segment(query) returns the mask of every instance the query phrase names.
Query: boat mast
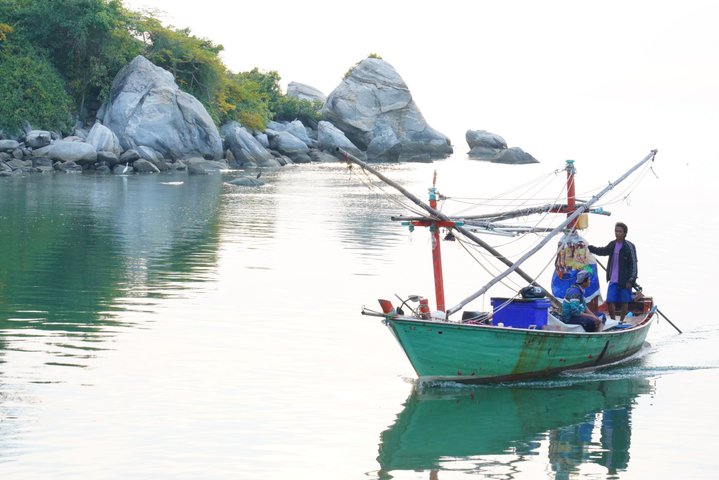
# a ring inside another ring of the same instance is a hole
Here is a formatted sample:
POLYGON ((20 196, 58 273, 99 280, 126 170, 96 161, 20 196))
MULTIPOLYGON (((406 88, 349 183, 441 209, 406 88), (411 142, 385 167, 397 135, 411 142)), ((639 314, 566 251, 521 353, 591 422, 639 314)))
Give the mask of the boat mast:
MULTIPOLYGON (((440 225, 436 222, 431 222, 433 223, 429 226, 432 240, 432 251, 433 269, 435 284, 435 294, 437 310, 445 312, 445 302, 443 280, 441 249, 439 230, 440 225)), ((429 195, 429 206, 436 211, 438 194, 436 187, 436 182, 437 174, 435 170, 433 175, 432 186, 429 195)))
POLYGON ((630 169, 613 183, 611 183, 588 201, 574 210, 563 223, 553 229, 544 239, 517 261, 514 265, 495 277, 482 288, 455 306, 447 310, 447 316, 457 312, 468 303, 485 293, 491 287, 513 272, 516 268, 542 248, 553 237, 574 221, 594 203, 600 198, 628 177, 633 172, 649 160, 653 160, 657 152, 656 148, 650 152, 646 157, 630 169))
MULTIPOLYGON (((574 176, 576 172, 574 165, 574 160, 566 160, 567 182, 567 216, 569 217, 576 209, 576 202, 575 185, 574 176)), ((575 227, 578 219, 576 219, 569 223, 568 227, 573 230, 575 227)))

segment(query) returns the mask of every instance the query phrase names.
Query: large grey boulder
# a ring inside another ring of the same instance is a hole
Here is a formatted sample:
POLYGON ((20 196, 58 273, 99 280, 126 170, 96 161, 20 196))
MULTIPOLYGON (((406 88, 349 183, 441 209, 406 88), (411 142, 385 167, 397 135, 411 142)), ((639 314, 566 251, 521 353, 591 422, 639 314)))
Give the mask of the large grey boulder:
POLYGON ((317 141, 311 137, 307 129, 300 120, 293 120, 295 121, 280 123, 282 122, 270 121, 267 125, 267 131, 271 130, 279 132, 284 131, 291 134, 305 143, 307 147, 313 148, 317 146, 317 141))
POLYGON ((120 70, 113 82, 108 102, 101 111, 102 123, 116 133, 122 147, 126 150, 140 146, 147 146, 159 152, 166 158, 179 159, 199 156, 208 159, 220 159, 222 155, 222 140, 213 121, 202 104, 191 95, 180 90, 170 72, 156 66, 142 56, 138 56, 120 70))
POLYGON ((332 163, 340 161, 342 159, 338 156, 316 149, 310 149, 308 154, 312 162, 327 163, 332 163))
POLYGON ((326 152, 342 160, 342 155, 336 150, 340 148, 363 160, 367 160, 365 153, 352 143, 345 135, 345 134, 329 122, 321 120, 318 124, 318 147, 321 151, 326 152))
POLYGON ((293 81, 288 83, 287 92, 287 96, 290 96, 309 101, 318 101, 324 103, 326 100, 326 96, 319 90, 308 85, 293 81))
POLYGON ((263 181, 259 179, 259 175, 251 177, 249 176, 240 176, 233 179, 225 183, 237 186, 249 186, 256 187, 264 185, 263 181))
POLYGON ((512 147, 503 151, 502 151, 498 158, 494 161, 495 163, 516 164, 524 164, 539 163, 539 161, 530 154, 518 147, 512 147))
POLYGON ((16 149, 20 146, 20 143, 15 140, 3 139, 5 140, 0 140, 0 152, 11 152, 16 149))
POLYGON ((101 165, 105 164, 111 167, 115 166, 119 161, 119 157, 113 152, 107 152, 101 150, 97 152, 97 162, 101 165))
POLYGON ((73 128, 72 135, 77 137, 81 139, 83 141, 87 141, 87 137, 89 133, 89 131, 83 126, 82 122, 78 121, 73 128))
POLYGON ((279 167, 280 163, 275 158, 270 151, 266 148, 242 126, 238 123, 233 121, 227 123, 221 127, 221 131, 227 145, 234 157, 237 166, 242 167, 247 165, 251 165, 263 167, 279 167))
POLYGON ((534 157, 518 147, 507 148, 507 144, 503 137, 484 130, 466 130, 465 138, 470 148, 468 155, 470 158, 497 163, 514 164, 540 163, 534 157))
POLYGON ((49 131, 37 130, 30 130, 26 135, 25 140, 25 144, 29 147, 34 149, 44 147, 48 145, 52 142, 52 135, 49 131))
POLYGON ((269 140, 267 135, 268 134, 259 132, 254 134, 254 138, 264 147, 268 150, 270 148, 269 144, 269 140))
POLYGON ((31 159, 33 167, 43 170, 52 169, 53 162, 51 158, 45 157, 34 157, 31 159))
POLYGON ((66 162, 58 162, 54 163, 53 168, 55 171, 67 173, 78 173, 82 171, 82 167, 71 160, 66 162))
POLYGON ((366 58, 353 68, 352 72, 328 97, 322 110, 323 118, 331 122, 346 135, 349 140, 362 150, 366 150, 375 137, 396 138, 401 147, 400 160, 410 160, 427 157, 436 158, 445 158, 453 152, 449 138, 429 126, 414 101, 408 87, 400 76, 390 64, 380 59, 366 58))
POLYGON ((201 175, 220 174, 220 171, 230 169, 224 160, 216 161, 211 161, 198 157, 186 159, 188 173, 192 175, 201 175))
POLYGON ((27 171, 33 167, 32 160, 23 160, 14 158, 4 163, 13 170, 23 170, 27 171))
POLYGON ((113 131, 97 121, 86 136, 85 142, 95 147, 96 151, 102 151, 111 152, 118 156, 123 152, 118 138, 113 131))
POLYGON ((64 162, 71 162, 77 164, 91 164, 97 161, 97 152, 93 146, 85 142, 58 140, 51 144, 33 151, 33 156, 40 157, 47 157, 55 161, 64 162))
POLYGON ((159 173, 160 169, 148 160, 142 159, 138 159, 133 163, 132 167, 136 173, 159 173))
POLYGON ((393 131, 387 131, 384 135, 375 136, 367 147, 366 155, 369 160, 379 162, 397 162, 399 159, 402 151, 402 147, 401 143, 393 131))
POLYGON ((141 159, 147 160, 153 163, 163 160, 162 154, 149 147, 145 146, 139 146, 134 149, 137 153, 141 159))
POLYGON ((477 147, 483 147, 499 149, 507 149, 507 144, 503 137, 485 130, 466 130, 465 138, 471 150, 477 147))
POLYGON ((309 163, 311 160, 308 154, 309 148, 303 141, 287 131, 278 131, 266 130, 269 140, 270 148, 279 152, 291 158, 294 163, 309 163))

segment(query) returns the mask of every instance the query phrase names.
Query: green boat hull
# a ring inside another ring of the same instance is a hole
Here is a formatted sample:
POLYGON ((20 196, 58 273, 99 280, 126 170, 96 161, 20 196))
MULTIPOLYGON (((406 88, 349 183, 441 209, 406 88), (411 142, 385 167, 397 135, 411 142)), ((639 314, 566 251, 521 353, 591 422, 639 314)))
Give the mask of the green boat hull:
POLYGON ((623 378, 614 380, 592 381, 585 380, 570 384, 555 384, 539 388, 527 385, 510 388, 413 389, 395 423, 382 433, 378 458, 383 474, 379 478, 392 478, 392 471, 447 470, 475 474, 481 468, 486 468, 489 455, 503 455, 510 451, 518 455, 548 456, 550 462, 570 458, 618 469, 627 467, 631 428, 629 413, 638 396, 652 394, 654 390, 650 381, 642 378, 623 378), (608 419, 613 427, 609 436, 602 435, 602 446, 607 452, 587 459, 582 448, 562 449, 562 442, 567 441, 566 432, 575 432, 583 426, 597 421, 604 425, 608 419), (548 438, 550 443, 548 451, 542 445, 548 438), (601 413, 601 420, 594 417, 601 413))
POLYGON ((499 327, 424 320, 411 317, 395 316, 385 321, 407 356, 415 371, 421 380, 445 380, 472 383, 487 383, 547 377, 564 371, 596 367, 617 362, 631 356, 640 350, 645 341, 653 319, 651 315, 641 324, 629 329, 594 333, 562 332, 499 327))

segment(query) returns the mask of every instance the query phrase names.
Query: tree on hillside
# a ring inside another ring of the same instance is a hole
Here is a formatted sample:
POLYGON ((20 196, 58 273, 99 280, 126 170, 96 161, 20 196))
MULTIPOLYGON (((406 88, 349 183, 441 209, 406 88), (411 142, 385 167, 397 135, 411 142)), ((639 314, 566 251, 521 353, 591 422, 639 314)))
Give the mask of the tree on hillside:
POLYGON ((108 92, 113 79, 118 70, 141 51, 142 44, 131 36, 128 28, 131 18, 119 0, 15 0, 9 5, 10 20, 18 34, 38 49, 45 51, 50 60, 66 81, 67 89, 74 99, 81 118, 85 119, 92 115, 108 92))
POLYGON ((73 101, 65 90, 63 81, 59 73, 45 56, 31 47, 14 45, 11 38, 3 42, 0 52, 0 121, 0 130, 13 136, 19 135, 25 122, 36 128, 51 130, 68 131, 72 124, 73 101))
POLYGON ((7 38, 7 34, 13 32, 13 28, 11 26, 4 23, 0 23, 0 47, 7 38))
POLYGON ((282 95, 274 113, 274 120, 279 121, 287 121, 300 120, 304 125, 316 128, 318 123, 321 119, 321 114, 322 102, 318 100, 312 101, 284 95, 282 95))
POLYGON ((144 43, 144 54, 148 60, 172 73, 179 87, 201 101, 216 122, 222 117, 228 107, 222 101, 227 73, 226 69, 218 55, 224 48, 208 40, 192 36, 189 29, 176 30, 170 27, 164 27, 156 18, 146 15, 136 15, 135 33, 144 43))
MULTIPOLYGON (((284 96, 280 89, 278 72, 263 73, 256 69, 235 74, 229 71, 219 57, 223 47, 208 40, 193 36, 188 29, 166 27, 151 13, 141 13, 125 10, 120 0, 0 0, 0 52, 10 43, 10 33, 15 46, 24 45, 22 53, 16 48, 12 53, 28 60, 35 53, 44 80, 53 79, 45 85, 55 94, 62 85, 74 101, 78 119, 91 121, 102 102, 106 100, 117 72, 139 54, 146 56, 150 61, 172 73, 179 87, 201 101, 214 121, 219 124, 235 119, 250 129, 263 130, 269 120, 319 119, 318 106, 306 101, 284 96)), ((65 109, 65 94, 57 105, 49 105, 53 101, 46 92, 37 91, 38 96, 31 104, 48 112, 65 109)), ((25 64, 14 57, 12 62, 3 63, 4 76, 20 79, 24 71, 7 71, 9 67, 18 68, 25 64)), ((6 107, 11 102, 0 99, 6 107)))
POLYGON ((227 79, 223 96, 223 100, 227 107, 220 121, 222 123, 233 120, 252 130, 264 130, 268 121, 272 119, 272 113, 269 108, 268 102, 266 96, 262 93, 260 85, 257 81, 243 74, 236 74, 228 73, 227 79))
POLYGON ((279 121, 291 121, 297 119, 314 126, 321 118, 319 111, 321 107, 321 102, 313 102, 283 95, 280 86, 281 76, 275 71, 264 73, 255 68, 251 71, 234 74, 236 81, 251 85, 256 92, 260 100, 268 111, 268 119, 279 121))

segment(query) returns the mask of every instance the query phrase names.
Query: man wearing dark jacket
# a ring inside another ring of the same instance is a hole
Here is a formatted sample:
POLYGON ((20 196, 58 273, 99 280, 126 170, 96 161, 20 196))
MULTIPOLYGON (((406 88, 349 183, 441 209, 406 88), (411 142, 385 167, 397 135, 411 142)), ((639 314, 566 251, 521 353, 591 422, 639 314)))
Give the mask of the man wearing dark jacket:
POLYGON ((589 246, 589 251, 596 255, 609 256, 606 272, 608 284, 607 296, 608 312, 613 319, 618 310, 620 321, 624 320, 628 310, 628 305, 632 298, 632 290, 638 275, 637 257, 635 245, 625 239, 629 228, 623 222, 617 222, 615 226, 615 240, 611 241, 604 247, 589 246))

